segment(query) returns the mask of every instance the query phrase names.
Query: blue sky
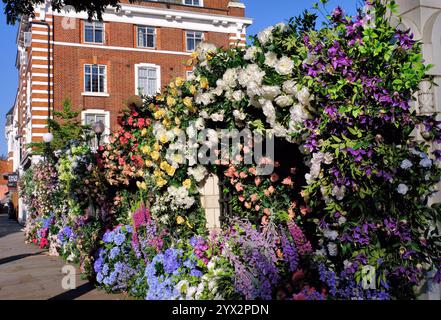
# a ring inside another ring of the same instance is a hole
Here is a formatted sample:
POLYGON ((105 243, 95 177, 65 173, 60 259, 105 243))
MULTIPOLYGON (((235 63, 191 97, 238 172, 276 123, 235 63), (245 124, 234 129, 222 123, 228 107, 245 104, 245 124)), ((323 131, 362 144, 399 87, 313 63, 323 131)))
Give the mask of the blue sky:
MULTIPOLYGON (((1 72, 0 79, 0 154, 6 154, 7 150, 4 134, 5 114, 13 106, 17 88, 17 71, 15 67, 16 47, 16 26, 8 26, 2 9, 0 15, 0 38, 2 41, 2 46, 0 50, 0 68, 1 72)), ((285 20, 292 16, 296 16, 305 9, 310 9, 314 1, 308 0, 273 0, 269 1, 255 0, 243 0, 247 7, 246 15, 254 19, 254 24, 249 28, 248 33, 250 35, 254 34, 266 27, 285 20)), ((338 5, 342 6, 348 13, 354 13, 356 0, 331 0, 328 6, 330 10, 338 5)))

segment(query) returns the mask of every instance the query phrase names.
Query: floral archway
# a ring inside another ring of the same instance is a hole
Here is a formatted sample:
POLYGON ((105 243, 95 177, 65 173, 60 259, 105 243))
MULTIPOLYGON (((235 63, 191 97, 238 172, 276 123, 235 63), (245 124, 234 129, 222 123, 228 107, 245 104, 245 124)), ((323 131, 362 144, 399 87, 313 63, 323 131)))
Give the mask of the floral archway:
MULTIPOLYGON (((93 223, 107 227, 107 232, 97 226, 94 234, 102 240, 99 248, 91 244, 85 257, 89 270, 100 285, 110 291, 124 290, 135 296, 150 299, 235 299, 408 299, 417 296, 415 289, 426 277, 425 272, 440 265, 439 235, 436 225, 439 220, 438 206, 427 207, 427 201, 440 178, 439 151, 430 148, 430 141, 440 141, 439 124, 434 118, 416 115, 411 106, 413 97, 428 68, 422 62, 421 45, 411 34, 392 28, 387 6, 373 0, 356 17, 347 17, 340 8, 335 9, 323 27, 315 29, 316 16, 310 13, 261 31, 248 48, 218 49, 208 44, 202 45, 189 62, 195 69, 193 77, 187 80, 176 78, 158 97, 130 98, 128 107, 119 120, 121 128, 101 150, 95 169, 88 170, 92 184, 103 174, 107 182, 99 201, 100 213, 93 223), (211 172, 222 177, 233 215, 217 234, 208 235, 204 210, 201 206, 199 188, 211 172), (222 131, 229 130, 228 140, 239 131, 258 135, 226 150, 235 157, 222 158, 222 131), (256 146, 269 140, 275 141, 274 157, 256 157, 256 146), (411 135, 414 130, 422 130, 427 141, 418 143, 411 135), (214 150, 209 162, 200 164, 207 156, 201 150, 214 150), (274 170, 262 175, 262 167, 268 165, 274 170), (250 163, 243 160, 248 156, 255 159, 250 163)), ((78 255, 70 246, 83 237, 82 231, 91 222, 83 217, 86 204, 79 203, 77 212, 59 210, 48 224, 58 225, 57 243, 63 256, 78 255)), ((70 193, 74 184, 63 184, 70 193)), ((77 149, 65 155, 70 160, 77 149)), ((68 179, 84 181, 71 174, 68 179)), ((57 167, 66 174, 66 165, 57 167)))

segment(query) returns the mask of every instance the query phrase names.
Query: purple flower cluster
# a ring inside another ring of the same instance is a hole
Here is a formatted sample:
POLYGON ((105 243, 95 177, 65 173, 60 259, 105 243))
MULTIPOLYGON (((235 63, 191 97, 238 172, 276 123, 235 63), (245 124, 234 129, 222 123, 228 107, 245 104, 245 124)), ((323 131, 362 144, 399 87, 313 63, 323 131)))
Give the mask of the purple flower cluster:
POLYGON ((297 224, 292 221, 291 221, 287 223, 288 229, 294 241, 297 250, 299 255, 303 256, 312 252, 312 247, 311 243, 307 240, 302 230, 297 224))

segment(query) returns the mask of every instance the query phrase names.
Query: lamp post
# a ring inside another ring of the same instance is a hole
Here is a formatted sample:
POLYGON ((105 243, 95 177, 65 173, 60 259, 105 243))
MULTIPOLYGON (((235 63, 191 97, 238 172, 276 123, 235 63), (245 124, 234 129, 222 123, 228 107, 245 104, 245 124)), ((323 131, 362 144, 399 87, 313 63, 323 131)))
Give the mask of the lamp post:
POLYGON ((54 137, 52 133, 50 132, 43 134, 43 140, 45 144, 45 156, 46 160, 50 160, 50 156, 49 158, 50 152, 50 143, 53 141, 54 137))
POLYGON ((98 121, 93 124, 92 128, 96 135, 97 139, 97 151, 100 146, 100 143, 101 137, 105 129, 105 126, 103 122, 102 121, 98 121))

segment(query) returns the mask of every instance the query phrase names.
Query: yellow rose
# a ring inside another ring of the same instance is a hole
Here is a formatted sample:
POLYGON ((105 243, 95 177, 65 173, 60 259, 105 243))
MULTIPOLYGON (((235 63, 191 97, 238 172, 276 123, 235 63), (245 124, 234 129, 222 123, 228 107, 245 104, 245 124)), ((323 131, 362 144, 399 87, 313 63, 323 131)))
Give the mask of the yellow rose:
POLYGON ((192 184, 192 183, 191 179, 186 179, 185 181, 184 179, 183 185, 186 189, 190 189, 190 188, 192 184))
POLYGON ((176 103, 176 100, 171 96, 167 96, 167 104, 169 107, 173 107, 176 103))
POLYGON ((166 170, 167 174, 171 177, 174 176, 175 172, 176 172, 176 168, 172 167, 174 166, 168 166, 170 167, 166 170))
POLYGON ((168 138, 167 135, 166 136, 165 134, 161 136, 160 139, 159 139, 162 144, 164 144, 168 142, 168 138))
POLYGON ((137 181, 137 183, 136 183, 138 188, 144 190, 148 189, 147 188, 147 186, 145 182, 141 182, 137 181))
POLYGON ((185 223, 185 219, 181 216, 177 216, 176 221, 179 225, 183 224, 185 223))
POLYGON ((181 87, 184 83, 184 81, 181 77, 177 77, 175 80, 175 84, 177 87, 181 87))
POLYGON ((149 146, 145 145, 146 146, 141 147, 141 152, 145 154, 149 154, 151 150, 149 146))
POLYGON ((154 170, 154 175, 156 178, 161 177, 162 177, 163 174, 161 170, 157 169, 154 170))
POLYGON ((162 123, 164 126, 165 127, 168 129, 170 126, 170 120, 166 118, 166 119, 163 120, 162 123))
POLYGON ((166 111, 162 108, 158 110, 154 113, 155 120, 156 119, 158 120, 164 117, 166 113, 166 111))
POLYGON ((160 155, 158 151, 153 151, 150 156, 151 156, 152 159, 156 161, 157 160, 159 159, 160 155))
POLYGON ((208 79, 205 77, 201 77, 200 82, 200 84, 201 88, 206 89, 210 88, 209 87, 208 79))
POLYGON ((193 95, 195 95, 197 91, 196 87, 193 85, 192 84, 189 88, 190 93, 193 95))
POLYGON ((177 117, 175 117, 175 121, 174 119, 176 125, 179 126, 180 126, 181 122, 181 120, 177 117))
POLYGON ((164 171, 167 171, 168 170, 170 166, 166 161, 162 161, 160 165, 160 169, 164 171))
POLYGON ((146 159, 145 164, 147 167, 152 167, 153 166, 153 162, 149 160, 147 160, 146 159))
POLYGON ((156 178, 156 184, 158 187, 162 187, 167 184, 167 181, 166 180, 162 178, 158 178, 157 180, 156 178))
POLYGON ((147 128, 143 128, 141 132, 141 136, 143 136, 143 137, 147 135, 147 128))
POLYGON ((175 88, 175 84, 173 81, 171 83, 170 81, 169 88, 175 88))
POLYGON ((183 99, 183 103, 187 108, 191 108, 193 104, 192 103, 192 98, 190 97, 186 97, 183 99))
POLYGON ((161 150, 161 145, 160 147, 159 143, 156 142, 153 147, 155 151, 157 151, 161 150))

